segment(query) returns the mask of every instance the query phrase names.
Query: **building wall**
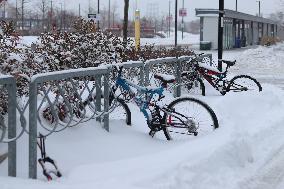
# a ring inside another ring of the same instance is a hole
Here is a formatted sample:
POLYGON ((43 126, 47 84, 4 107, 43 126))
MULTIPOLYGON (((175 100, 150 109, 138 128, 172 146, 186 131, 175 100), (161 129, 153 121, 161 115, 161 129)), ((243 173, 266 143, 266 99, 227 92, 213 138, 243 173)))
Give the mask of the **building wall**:
POLYGON ((267 24, 263 24, 263 28, 264 26, 263 31, 263 36, 267 36, 268 32, 267 34, 267 24))
POLYGON ((254 45, 258 44, 259 40, 259 33, 258 22, 253 22, 253 43, 254 45))
POLYGON ((212 46, 212 49, 217 49, 218 47, 218 17, 204 17, 203 24, 203 41, 210 41, 212 46))
MULTIPOLYGON (((261 37, 266 36, 272 36, 272 33, 271 24, 262 23, 254 22, 251 25, 251 21, 245 21, 244 28, 244 33, 246 40, 246 45, 255 45, 259 44, 259 41, 261 37)), ((200 40, 205 41, 210 41, 212 49, 218 49, 218 17, 210 16, 204 16, 202 22, 202 31, 200 34, 203 36, 200 36, 200 40)), ((235 43, 235 39, 234 35, 238 33, 238 32, 234 30, 238 30, 238 26, 234 26, 233 24, 233 20, 231 19, 226 18, 225 20, 224 18, 224 28, 223 45, 224 49, 228 49, 233 48, 235 43)), ((278 25, 277 30, 277 35, 280 39, 284 40, 284 27, 279 27, 278 25)), ((240 27, 242 27, 241 20, 240 21, 240 27)), ((240 31, 240 34, 242 34, 242 31, 240 31)))
POLYGON ((284 28, 279 26, 277 28, 277 36, 282 40, 284 40, 284 28))
POLYGON ((271 24, 269 24, 268 27, 268 36, 272 36, 271 24))

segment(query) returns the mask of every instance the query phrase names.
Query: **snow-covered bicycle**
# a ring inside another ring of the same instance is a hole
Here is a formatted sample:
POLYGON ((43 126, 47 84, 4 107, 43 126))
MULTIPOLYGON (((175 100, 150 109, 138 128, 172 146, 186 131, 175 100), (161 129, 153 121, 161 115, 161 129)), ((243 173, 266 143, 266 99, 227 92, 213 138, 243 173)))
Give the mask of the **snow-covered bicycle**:
POLYGON ((246 75, 238 75, 229 80, 227 77, 228 70, 231 66, 235 65, 236 61, 232 61, 222 60, 223 63, 227 65, 224 72, 221 72, 217 69, 209 65, 210 62, 204 63, 199 63, 198 59, 198 55, 197 55, 191 59, 189 64, 190 66, 189 71, 185 71, 181 74, 186 87, 189 91, 195 89, 193 88, 198 88, 203 96, 205 96, 205 87, 203 79, 207 80, 210 85, 212 86, 223 95, 230 91, 237 92, 248 91, 252 90, 257 91, 262 91, 262 87, 260 83, 254 78, 250 76, 246 75))
POLYGON ((147 120, 147 124, 150 129, 149 135, 154 137, 155 133, 162 130, 167 140, 175 140, 184 138, 184 136, 193 135, 193 136, 202 135, 214 130, 219 127, 217 116, 212 109, 205 103, 197 99, 188 97, 175 98, 173 101, 166 105, 161 102, 164 97, 163 93, 168 84, 175 82, 175 78, 167 77, 161 74, 155 74, 155 78, 161 81, 161 86, 156 88, 139 86, 122 77, 122 71, 123 67, 114 67, 117 72, 117 77, 115 80, 115 84, 111 87, 109 99, 111 107, 112 107, 114 103, 118 102, 123 105, 125 112, 120 112, 126 114, 129 119, 132 115, 127 115, 130 112, 127 103, 133 100, 147 120))

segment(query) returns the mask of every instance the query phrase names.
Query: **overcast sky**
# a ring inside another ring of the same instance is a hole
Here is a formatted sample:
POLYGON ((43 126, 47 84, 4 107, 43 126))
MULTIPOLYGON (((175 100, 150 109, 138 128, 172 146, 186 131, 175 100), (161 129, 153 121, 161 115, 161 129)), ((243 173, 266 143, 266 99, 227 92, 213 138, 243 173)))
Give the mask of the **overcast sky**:
MULTIPOLYGON (((138 4, 138 7, 141 11, 141 16, 152 14, 159 15, 164 15, 168 14, 169 4, 169 0, 137 0, 138 4)), ((218 4, 219 0, 184 0, 185 7, 188 11, 188 15, 186 20, 192 20, 196 19, 195 14, 195 8, 218 8, 218 4)), ((81 10, 82 14, 88 12, 89 1, 91 2, 91 6, 95 8, 97 7, 97 0, 65 0, 66 9, 72 9, 78 12, 79 2, 81 5, 81 10)), ((238 11, 247 13, 255 15, 258 13, 258 3, 254 0, 238 0, 238 11)), ((261 12, 263 13, 264 17, 268 17, 270 13, 272 13, 279 9, 279 0, 261 0, 261 12)), ((118 8, 119 13, 122 18, 123 12, 124 0, 110 0, 112 4, 116 4, 118 8)), ((235 10, 235 6, 236 0, 225 0, 225 8, 235 10)), ((130 0, 130 17, 135 9, 135 0, 130 0)), ((108 8, 108 4, 109 0, 100 0, 101 6, 101 10, 103 7, 108 8)), ((64 3, 64 0, 53 0, 54 6, 60 6, 60 2, 64 3)), ((175 0, 170 0, 172 7, 172 14, 174 14, 174 6, 175 0)), ((178 0, 179 7, 183 6, 182 5, 182 0, 178 0)), ((31 1, 40 1, 38 0, 28 0, 31 1)))

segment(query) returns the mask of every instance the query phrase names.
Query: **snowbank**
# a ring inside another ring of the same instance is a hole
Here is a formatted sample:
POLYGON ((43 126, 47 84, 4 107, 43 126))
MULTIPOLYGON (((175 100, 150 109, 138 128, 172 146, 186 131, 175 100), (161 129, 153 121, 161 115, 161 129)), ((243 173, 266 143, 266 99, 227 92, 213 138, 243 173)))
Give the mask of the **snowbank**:
MULTIPOLYGON (((284 106, 284 92, 278 88, 270 85, 264 85, 264 91, 260 93, 230 93, 225 96, 218 96, 198 97, 210 104, 217 114, 220 122, 220 128, 208 136, 192 138, 183 142, 169 142, 156 138, 152 139, 147 134, 148 130, 138 109, 131 107, 134 117, 133 127, 126 127, 123 121, 116 121, 111 123, 111 132, 107 133, 98 126, 94 127, 95 122, 91 122, 82 127, 67 130, 51 137, 47 142, 48 153, 56 159, 64 175, 61 179, 47 183, 41 175, 39 168, 40 180, 35 181, 31 180, 0 177, 0 188, 7 186, 12 189, 21 186, 31 189, 37 188, 121 188, 129 189, 138 188, 176 188, 215 189, 224 188, 233 189, 245 186, 257 186, 257 174, 261 174, 263 167, 283 149, 284 140, 283 136, 284 132, 283 126, 284 118, 281 114, 284 106)), ((20 141, 20 148, 26 149, 26 142, 20 141)))

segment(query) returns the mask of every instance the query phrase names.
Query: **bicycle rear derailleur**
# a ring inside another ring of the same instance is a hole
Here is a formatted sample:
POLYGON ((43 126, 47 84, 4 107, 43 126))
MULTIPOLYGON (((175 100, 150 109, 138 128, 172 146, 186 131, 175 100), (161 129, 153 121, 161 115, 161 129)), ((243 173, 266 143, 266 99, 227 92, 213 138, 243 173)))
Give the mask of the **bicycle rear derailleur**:
POLYGON ((155 110, 151 112, 152 118, 150 122, 148 123, 148 127, 151 129, 149 133, 150 136, 153 137, 154 137, 155 133, 163 129, 162 126, 163 125, 162 122, 162 116, 161 116, 159 111, 155 110))

